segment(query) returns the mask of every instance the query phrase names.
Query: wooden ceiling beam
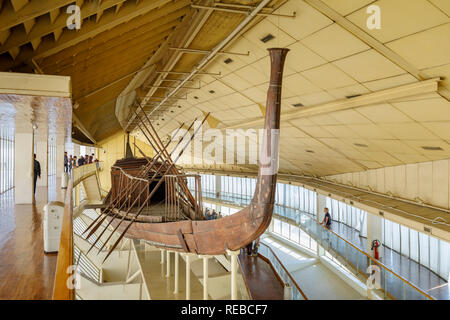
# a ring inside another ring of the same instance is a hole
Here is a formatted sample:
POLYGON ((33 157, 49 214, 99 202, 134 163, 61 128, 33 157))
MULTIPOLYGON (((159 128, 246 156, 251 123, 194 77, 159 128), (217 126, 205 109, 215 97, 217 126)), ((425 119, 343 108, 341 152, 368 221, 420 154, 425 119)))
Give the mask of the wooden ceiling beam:
MULTIPOLYGON (((65 14, 65 10, 63 10, 64 14, 58 15, 52 23, 52 15, 55 16, 55 14, 50 14, 50 19, 46 16, 42 16, 36 17, 36 27, 28 34, 19 28, 16 28, 7 42, 0 47, 0 53, 5 52, 14 47, 19 47, 37 38, 41 38, 52 33, 56 30, 64 29, 67 25, 67 19, 69 16, 65 14)), ((96 14, 101 10, 105 10, 118 4, 123 2, 125 0, 106 0, 98 7, 96 2, 90 1, 81 6, 81 18, 82 20, 96 14)), ((41 4, 42 0, 38 0, 41 4)), ((72 31, 66 29, 66 31, 72 31)), ((78 3, 80 6, 81 2, 78 3)), ((73 0, 70 2, 73 3, 73 0)))
POLYGON ((17 12, 21 9, 30 2, 28 1, 30 0, 10 0, 12 6, 14 11, 17 12))
POLYGON ((101 51, 105 51, 118 45, 126 44, 127 41, 144 36, 148 36, 150 32, 154 35, 164 31, 177 24, 178 24, 178 19, 186 13, 189 10, 185 8, 176 11, 156 20, 153 18, 155 17, 154 13, 147 16, 149 23, 142 25, 138 25, 137 27, 130 30, 128 28, 120 30, 110 30, 118 36, 110 35, 109 32, 92 39, 87 40, 73 47, 69 48, 41 61, 41 63, 44 67, 58 65, 64 65, 64 61, 71 61, 74 57, 78 58, 81 57, 86 58, 95 54, 95 52, 101 51))
POLYGON ((32 0, 30 1, 25 1, 27 3, 17 10, 14 6, 5 6, 4 10, 0 12, 0 31, 8 29, 32 19, 36 18, 50 12, 75 2, 72 0, 48 0, 44 1, 40 0, 32 0))
MULTIPOLYGON (((119 82, 129 78, 141 70, 142 63, 145 61, 145 57, 140 58, 142 59, 131 62, 126 66, 122 66, 121 70, 117 70, 112 72, 108 76, 108 80, 101 79, 97 78, 91 83, 89 83, 89 87, 85 86, 74 99, 78 102, 85 101, 93 98, 97 95, 101 93, 102 97, 103 96, 111 97, 109 88, 119 82)), ((116 99, 112 98, 111 101, 116 99)))
POLYGON ((104 62, 108 63, 112 63, 116 61, 133 60, 137 54, 143 53, 146 55, 152 55, 152 52, 148 51, 149 48, 158 47, 161 43, 172 31, 173 26, 169 25, 167 27, 161 28, 158 34, 152 37, 151 35, 130 40, 130 49, 124 52, 122 45, 119 44, 104 51, 98 50, 90 54, 86 52, 87 56, 75 57, 62 63, 55 65, 45 65, 40 63, 43 69, 51 71, 53 73, 60 73, 71 69, 72 68, 78 72, 82 72, 84 69, 92 67, 104 62))
MULTIPOLYGON (((2 61, 0 66, 0 70, 9 70, 20 64, 30 60, 33 58, 36 60, 42 58, 47 57, 76 44, 93 37, 101 33, 111 29, 119 25, 151 11, 169 2, 171 0, 145 0, 136 5, 132 2, 125 4, 119 14, 115 15, 114 12, 106 12, 103 16, 102 20, 98 23, 94 21, 86 21, 81 29, 76 31, 70 30, 64 30, 60 38, 56 43, 52 41, 43 41, 39 49, 35 51, 23 50, 16 60, 6 64, 2 61)), ((177 0, 177 2, 181 2, 190 3, 187 0, 177 0)))
MULTIPOLYGON (((151 56, 153 52, 159 45, 160 41, 155 41, 155 43, 141 43, 134 51, 130 51, 130 55, 125 57, 121 53, 124 51, 119 48, 112 53, 106 52, 97 56, 95 59, 91 59, 85 64, 79 63, 78 65, 68 66, 67 68, 53 71, 52 69, 44 69, 53 74, 68 75, 74 75, 75 73, 82 74, 92 70, 98 74, 98 66, 102 64, 110 65, 116 69, 116 66, 120 66, 122 62, 127 62, 132 61, 140 57, 147 56, 151 56)), ((91 81, 88 76, 86 78, 87 81, 91 81)), ((103 76, 108 75, 102 73, 103 76)))

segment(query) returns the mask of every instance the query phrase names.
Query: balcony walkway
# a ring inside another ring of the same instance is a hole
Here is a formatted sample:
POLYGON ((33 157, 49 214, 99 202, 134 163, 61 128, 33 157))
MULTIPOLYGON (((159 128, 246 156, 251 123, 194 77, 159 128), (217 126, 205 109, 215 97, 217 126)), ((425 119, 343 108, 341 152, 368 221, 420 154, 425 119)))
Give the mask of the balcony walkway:
POLYGON ((64 192, 56 185, 56 179, 49 177, 49 187, 37 187, 36 194, 36 204, 31 205, 14 205, 14 188, 0 195, 0 300, 25 299, 51 299, 52 297, 57 258, 57 254, 45 254, 43 246, 43 207, 49 201, 62 200, 64 192))
POLYGON ((270 264, 260 257, 256 257, 248 256, 242 248, 238 257, 241 268, 241 271, 253 300, 283 300, 284 296, 284 288, 282 284, 275 274, 270 264))

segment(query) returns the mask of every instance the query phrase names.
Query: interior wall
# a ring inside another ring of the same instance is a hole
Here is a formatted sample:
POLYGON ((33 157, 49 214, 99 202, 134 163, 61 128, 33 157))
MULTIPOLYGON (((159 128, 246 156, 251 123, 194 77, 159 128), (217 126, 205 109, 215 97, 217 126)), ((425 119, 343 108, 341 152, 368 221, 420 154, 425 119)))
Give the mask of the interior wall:
POLYGON ((390 192, 396 196, 412 200, 418 197, 426 203, 447 209, 450 209, 450 159, 387 167, 359 172, 350 173, 328 176, 327 179, 333 179, 337 182, 367 189, 368 185, 374 191, 382 193, 386 193, 390 192))
MULTIPOLYGON (((118 159, 122 159, 125 155, 126 133, 120 133, 115 135, 108 139, 99 142, 98 155, 98 160, 102 162, 102 169, 99 174, 101 188, 105 191, 109 191, 111 187, 111 179, 110 172, 111 168, 118 159)), ((136 144, 147 156, 153 157, 154 152, 150 145, 130 135, 130 145, 134 155, 137 157, 142 157, 137 148, 134 147, 134 141, 136 144)))

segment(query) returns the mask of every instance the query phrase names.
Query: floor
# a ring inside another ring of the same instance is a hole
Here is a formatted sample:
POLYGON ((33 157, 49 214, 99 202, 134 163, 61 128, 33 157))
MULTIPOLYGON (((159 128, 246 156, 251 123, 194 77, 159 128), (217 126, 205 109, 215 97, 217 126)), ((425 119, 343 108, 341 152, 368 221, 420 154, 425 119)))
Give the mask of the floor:
POLYGON ((309 300, 360 300, 366 298, 359 293, 338 276, 321 263, 315 256, 306 254, 295 248, 279 241, 269 236, 264 238, 263 242, 272 248, 275 253, 289 272, 309 300))
POLYGON ((43 207, 49 201, 59 200, 63 199, 63 193, 56 186, 56 179, 51 179, 49 187, 38 187, 36 193, 36 205, 14 205, 14 189, 0 195, 0 300, 6 299, 10 300, 29 299, 52 299, 53 285, 56 267, 57 254, 44 254, 43 243, 43 207))
POLYGON ((241 271, 253 299, 254 300, 284 300, 284 288, 280 281, 276 276, 270 265, 260 257, 255 257, 247 256, 242 249, 238 257, 241 267, 241 271))

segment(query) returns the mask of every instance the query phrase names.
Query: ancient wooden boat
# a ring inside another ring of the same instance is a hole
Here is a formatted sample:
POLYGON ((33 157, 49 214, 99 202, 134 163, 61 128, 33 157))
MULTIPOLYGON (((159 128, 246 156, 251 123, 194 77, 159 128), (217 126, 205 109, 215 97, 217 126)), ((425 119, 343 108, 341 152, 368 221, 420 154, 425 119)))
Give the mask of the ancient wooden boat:
MULTIPOLYGON (((208 255, 224 254, 228 250, 239 250, 263 234, 270 224, 273 212, 278 166, 278 132, 280 125, 281 94, 284 63, 288 50, 284 48, 269 48, 271 63, 271 73, 267 99, 265 122, 265 132, 262 149, 269 161, 262 163, 260 158, 257 182, 253 198, 250 205, 239 212, 216 220, 205 220, 202 211, 202 203, 200 179, 199 175, 187 175, 175 166, 177 159, 173 161, 167 149, 168 144, 163 145, 148 118, 149 129, 136 111, 136 118, 141 119, 139 127, 157 153, 153 158, 147 157, 139 150, 144 157, 135 159, 130 155, 116 162, 111 171, 112 187, 101 214, 85 232, 89 231, 88 238, 102 225, 104 229, 98 240, 106 229, 105 224, 112 227, 121 234, 112 247, 109 253, 115 248, 123 237, 144 240, 156 247, 177 251, 208 255), (195 189, 192 193, 185 182, 188 178, 195 179, 195 189)), ((110 240, 111 236, 104 241, 104 247, 110 240)), ((132 154, 127 145, 127 154, 132 154)))

